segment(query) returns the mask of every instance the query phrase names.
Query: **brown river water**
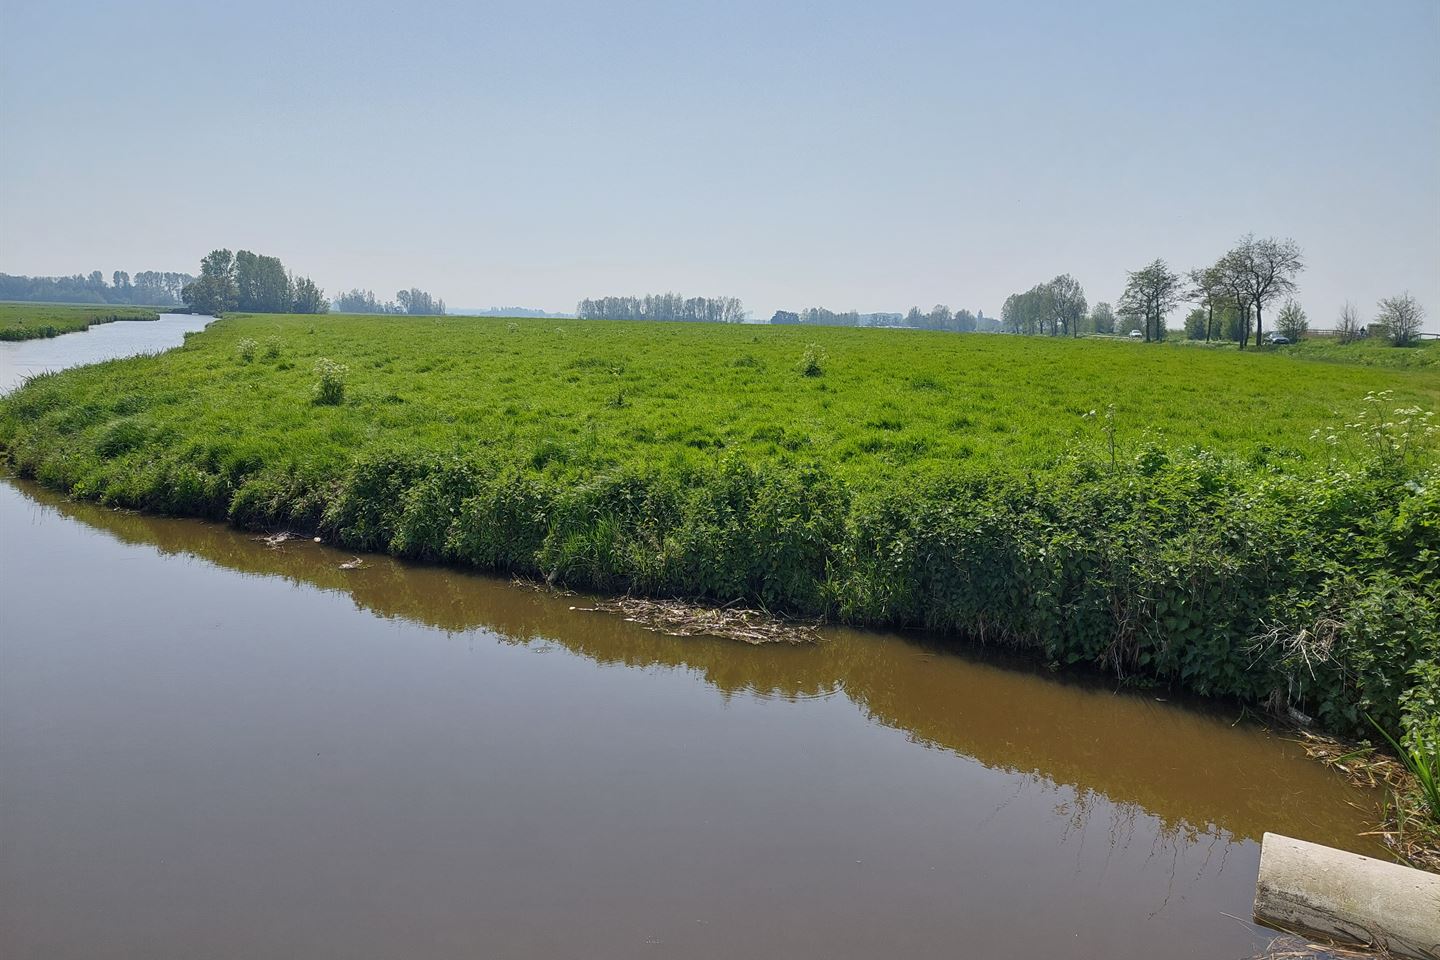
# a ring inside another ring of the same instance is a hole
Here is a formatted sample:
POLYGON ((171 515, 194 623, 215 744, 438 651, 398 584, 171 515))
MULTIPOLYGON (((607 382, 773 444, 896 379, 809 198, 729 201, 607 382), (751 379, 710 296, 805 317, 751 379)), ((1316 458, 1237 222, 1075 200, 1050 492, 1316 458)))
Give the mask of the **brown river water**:
POLYGON ((660 636, 613 615, 572 610, 586 602, 466 572, 367 557, 361 570, 340 568, 351 556, 305 540, 274 547, 224 525, 144 516, 73 503, 15 480, 0 480, 0 956, 11 958, 955 957, 1238 958, 1255 954, 1273 935, 1249 921, 1261 836, 1267 830, 1374 854, 1358 836, 1377 797, 1353 789, 1282 737, 1236 720, 1236 710, 1179 705, 1165 691, 1123 692, 945 649, 922 638, 830 628, 819 645, 753 647, 728 641, 660 636))

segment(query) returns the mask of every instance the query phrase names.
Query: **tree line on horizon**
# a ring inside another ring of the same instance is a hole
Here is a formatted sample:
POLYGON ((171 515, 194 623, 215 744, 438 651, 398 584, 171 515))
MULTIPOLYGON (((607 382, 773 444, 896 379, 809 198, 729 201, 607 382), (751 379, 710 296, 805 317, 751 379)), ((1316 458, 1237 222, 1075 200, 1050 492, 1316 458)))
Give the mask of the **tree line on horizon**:
POLYGON ((337 312, 353 314, 410 315, 446 315, 446 305, 443 299, 434 297, 428 292, 413 287, 397 292, 393 301, 380 301, 371 290, 354 289, 336 296, 332 305, 337 312))
POLYGON ((853 310, 839 313, 823 308, 809 308, 798 312, 777 310, 768 321, 773 325, 841 326, 848 327, 899 327, 960 332, 994 332, 999 330, 999 322, 985 316, 982 309, 972 314, 967 308, 953 311, 946 305, 937 303, 929 312, 922 311, 917 305, 904 314, 883 312, 861 313, 853 310))
MULTIPOLYGON (((1067 273, 1007 298, 1002 309, 1002 325, 1006 333, 1077 337, 1086 333, 1127 335, 1139 331, 1147 342, 1163 340, 1167 334, 1166 317, 1184 302, 1198 305, 1185 319, 1185 335, 1192 340, 1230 340, 1241 347, 1263 343, 1266 311, 1275 306, 1275 332, 1295 342, 1309 331, 1308 317, 1293 296, 1305 259, 1295 240, 1247 235, 1214 263, 1179 274, 1162 258, 1129 273, 1126 285, 1115 308, 1103 300, 1088 310, 1083 287, 1067 273)), ((1420 331, 1425 311, 1409 293, 1380 300, 1375 320, 1367 325, 1361 322, 1358 310, 1349 302, 1341 310, 1334 333, 1342 341, 1380 335, 1401 346, 1414 342, 1420 331)))
POLYGON ((746 316, 742 301, 732 297, 686 297, 672 292, 635 297, 608 297, 581 300, 577 306, 576 315, 578 319, 644 320, 686 322, 743 323, 746 316))
POLYGON ((50 277, 0 274, 0 301, 96 304, 119 304, 153 306, 173 306, 182 303, 181 294, 184 286, 196 278, 192 275, 178 272, 142 271, 133 275, 123 270, 114 270, 109 283, 101 271, 95 270, 86 275, 54 276, 50 277))

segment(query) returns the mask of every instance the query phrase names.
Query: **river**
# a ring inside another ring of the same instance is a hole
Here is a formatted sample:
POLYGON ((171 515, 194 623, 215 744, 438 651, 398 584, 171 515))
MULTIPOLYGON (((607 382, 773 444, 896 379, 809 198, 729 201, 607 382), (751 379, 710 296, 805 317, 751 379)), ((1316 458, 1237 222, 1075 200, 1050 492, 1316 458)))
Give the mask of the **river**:
MULTIPOLYGON (((351 556, 305 540, 274 547, 225 525, 138 515, 70 501, 9 478, 0 485, 0 948, 6 958, 301 957, 1250 957, 1273 937, 1248 919, 1263 831, 1375 854, 1358 836, 1376 800, 1305 757, 1297 746, 1221 708, 1175 703, 1165 691, 1123 692, 949 649, 924 638, 829 628, 818 645, 754 647, 721 640, 661 636, 612 615, 574 610, 585 601, 456 570, 351 556)), ((10 384, 28 372, 173 345, 205 318, 168 318, 0 347, 0 373, 10 384)))

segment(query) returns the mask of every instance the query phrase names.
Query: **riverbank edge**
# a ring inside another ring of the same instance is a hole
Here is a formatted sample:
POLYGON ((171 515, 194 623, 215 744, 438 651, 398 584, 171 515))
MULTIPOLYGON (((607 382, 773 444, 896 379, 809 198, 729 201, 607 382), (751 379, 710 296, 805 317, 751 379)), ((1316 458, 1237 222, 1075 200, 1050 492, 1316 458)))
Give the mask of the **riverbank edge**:
POLYGON ((1258 709, 1307 711, 1329 732, 1366 735, 1366 711, 1398 731, 1407 669, 1434 631, 1437 590, 1423 586, 1434 565, 1435 482, 1415 493, 1412 474, 1338 475, 1327 485, 1310 480, 1227 475, 1212 459, 1181 458, 1103 472, 1079 469, 1059 483, 1003 479, 860 498, 821 470, 777 471, 731 463, 682 477, 659 470, 623 469, 576 483, 549 480, 515 463, 413 457, 399 451, 361 456, 341 474, 264 470, 235 473, 182 457, 134 471, 114 468, 127 443, 123 421, 86 438, 26 434, 20 426, 36 393, 33 383, 0 402, 0 455, 20 475, 73 497, 165 514, 226 520, 244 529, 309 531, 347 548, 521 575, 603 593, 749 603, 778 613, 882 627, 916 627, 1034 652, 1060 667, 1088 663, 1129 682, 1175 683, 1202 695, 1231 696, 1258 709), (1399 648, 1374 651, 1376 633, 1401 635, 1399 648), (1392 624, 1395 606, 1419 616, 1392 624), (1367 616, 1376 623, 1338 630, 1367 616))
MULTIPOLYGON (((1357 786, 1385 792, 1386 800, 1378 805, 1369 822, 1398 862, 1440 874, 1440 822, 1417 822, 1419 787, 1403 766, 1367 740, 1318 733, 1292 710, 1268 710, 1265 704, 1248 703, 1228 695, 1200 694, 1200 702, 1216 706, 1240 706, 1242 721, 1252 707, 1264 727, 1304 747, 1309 758, 1321 762, 1357 786)), ((612 615, 623 615, 623 610, 611 609, 603 598, 632 596, 559 581, 554 577, 536 577, 510 568, 484 567, 387 550, 362 549, 353 542, 333 538, 334 530, 319 522, 307 527, 259 522, 237 522, 235 518, 171 513, 100 503, 104 506, 146 514, 222 523, 234 529, 254 533, 279 534, 287 538, 318 539, 369 555, 427 562, 487 574, 511 575, 521 585, 560 596, 577 596, 570 586, 602 598, 594 608, 612 615)), ((949 631, 919 625, 841 620, 845 625, 904 630, 950 644, 988 649, 1022 669, 1047 665, 1035 650, 1011 644, 998 645, 949 631)), ((1145 687, 1162 681, 1123 676, 1087 663, 1072 663, 1062 671, 1085 682, 1102 682, 1145 687)), ((773 619, 786 635, 792 631, 796 618, 767 610, 751 611, 773 619)), ((35 484, 35 478, 23 476, 4 460, 4 451, 0 449, 0 476, 35 484)), ((723 610, 720 602, 699 605, 663 598, 692 610, 723 610)), ((40 484, 41 488, 83 502, 101 502, 95 497, 80 497, 40 484)), ((1195 691, 1172 681, 1164 685, 1194 695, 1195 691)), ((702 628, 675 632, 676 637, 708 632, 702 628)), ((820 621, 807 620, 803 629, 813 629, 820 621)), ((1063 668, 1052 660, 1048 665, 1052 673, 1063 668)), ((671 629, 651 627, 667 634, 671 629)))
POLYGON ((52 324, 45 324, 33 327, 0 327, 0 342, 23 342, 39 339, 49 339, 74 333, 82 333, 94 326, 117 322, 149 322, 158 321, 162 315, 159 311, 138 311, 146 315, 139 315, 118 313, 85 318, 83 325, 62 329, 52 324))

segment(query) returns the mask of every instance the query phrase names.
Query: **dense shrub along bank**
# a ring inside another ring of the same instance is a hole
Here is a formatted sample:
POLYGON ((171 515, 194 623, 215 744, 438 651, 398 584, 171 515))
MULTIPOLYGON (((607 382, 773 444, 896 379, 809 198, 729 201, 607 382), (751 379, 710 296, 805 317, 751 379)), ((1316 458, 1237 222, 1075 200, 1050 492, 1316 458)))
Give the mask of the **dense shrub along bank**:
POLYGON ((1339 734, 1365 735, 1367 712, 1389 728, 1433 736, 1440 660, 1440 480, 1421 463, 1375 458, 1358 468, 1309 477, 1263 472, 1201 454, 1172 457, 1152 448, 1114 467, 1078 461, 1032 479, 971 478, 857 496, 824 470, 748 466, 733 460, 707 468, 623 467, 571 484, 543 475, 527 463, 386 453, 363 456, 339 476, 309 476, 201 462, 161 461, 134 473, 110 474, 98 464, 130 442, 118 426, 91 450, 11 438, 6 453, 21 473, 77 495, 137 509, 228 519, 247 528, 307 528, 350 548, 539 576, 580 588, 761 603, 773 610, 879 625, 919 626, 1027 650, 1061 666, 1084 666, 1276 709, 1294 707, 1339 734))

